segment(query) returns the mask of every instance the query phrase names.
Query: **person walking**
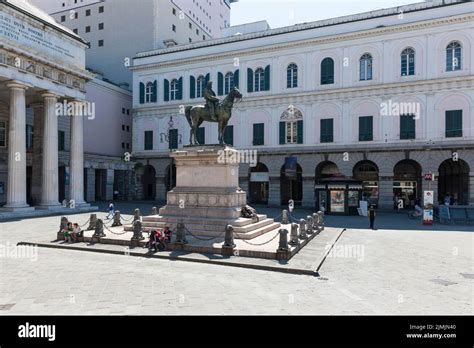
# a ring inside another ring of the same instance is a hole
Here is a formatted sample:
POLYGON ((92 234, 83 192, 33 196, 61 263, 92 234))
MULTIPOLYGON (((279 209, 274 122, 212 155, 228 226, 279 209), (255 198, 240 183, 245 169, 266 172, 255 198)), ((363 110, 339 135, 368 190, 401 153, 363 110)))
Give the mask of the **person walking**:
POLYGON ((108 209, 108 216, 107 214, 106 219, 110 219, 114 217, 115 212, 115 208, 113 202, 110 202, 108 209), (110 218, 108 217, 111 216, 110 218))
POLYGON ((375 230, 374 224, 375 222, 375 217, 376 215, 375 210, 373 205, 371 205, 368 212, 368 215, 370 223, 370 228, 373 230, 375 230))

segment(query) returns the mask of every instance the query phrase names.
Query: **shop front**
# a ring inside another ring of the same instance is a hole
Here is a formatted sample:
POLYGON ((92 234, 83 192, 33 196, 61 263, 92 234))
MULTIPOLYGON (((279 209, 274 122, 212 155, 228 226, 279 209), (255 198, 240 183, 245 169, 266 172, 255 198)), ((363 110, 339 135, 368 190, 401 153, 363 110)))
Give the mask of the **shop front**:
POLYGON ((336 215, 358 215, 358 210, 360 202, 362 199, 363 187, 362 182, 348 181, 343 181, 339 182, 321 182, 315 185, 316 197, 316 207, 327 214, 336 215))

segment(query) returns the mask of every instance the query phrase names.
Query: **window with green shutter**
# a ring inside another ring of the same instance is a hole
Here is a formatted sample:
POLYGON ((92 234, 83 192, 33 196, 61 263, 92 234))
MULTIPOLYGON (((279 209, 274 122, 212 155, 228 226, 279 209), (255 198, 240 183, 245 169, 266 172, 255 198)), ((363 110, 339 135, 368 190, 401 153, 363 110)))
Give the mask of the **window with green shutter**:
POLYGON ((219 72, 218 73, 218 90, 217 94, 220 96, 222 96, 224 93, 224 77, 223 73, 219 72))
POLYGON ((248 93, 252 93, 253 92, 254 84, 254 73, 252 69, 250 68, 248 68, 247 71, 247 89, 248 93))
POLYGON ((320 142, 323 143, 330 143, 334 141, 334 120, 332 119, 321 119, 320 122, 320 142))
POLYGON ((359 117, 359 141, 372 141, 373 139, 373 116, 362 116, 364 117, 359 117))
POLYGON ((463 135, 462 124, 462 110, 449 110, 451 111, 446 111, 446 136, 447 138, 458 137, 462 137, 463 135))
POLYGON ((157 82, 156 79, 153 83, 152 95, 151 100, 152 103, 156 103, 157 101, 157 94, 158 90, 157 86, 157 82))
POLYGON ((153 131, 145 131, 144 134, 144 150, 148 151, 149 150, 153 150, 153 131))
POLYGON ((332 84, 334 83, 334 61, 333 59, 328 57, 324 59, 321 63, 321 85, 332 84))
POLYGON ((224 142, 229 145, 233 146, 234 144, 234 128, 232 125, 228 125, 225 130, 224 137, 224 142))
POLYGON ((256 146, 260 146, 264 145, 264 123, 259 123, 257 124, 253 124, 253 145, 256 146))
POLYGON ((238 68, 234 73, 234 86, 239 89, 240 89, 240 86, 239 82, 240 78, 239 77, 240 73, 238 68))
POLYGON ((303 125, 303 120, 299 120, 295 123, 297 124, 297 144, 303 144, 303 136, 304 132, 303 125))
POLYGON ((265 67, 264 85, 264 90, 266 91, 270 91, 271 71, 270 65, 269 65, 265 67))
POLYGON ((139 102, 140 104, 144 104, 145 102, 145 84, 141 82, 139 85, 139 102))
POLYGON ((196 98, 196 80, 194 76, 190 76, 190 98, 192 99, 196 98))
POLYGON ((400 118, 400 138, 401 140, 414 139, 416 138, 416 126, 415 115, 401 115, 400 118))
MULTIPOLYGON (((165 79, 164 80, 164 101, 169 101, 170 99, 170 84, 169 80, 165 79)), ((171 99, 174 100, 174 98, 171 99)))
POLYGON ((172 150, 177 149, 178 147, 178 130, 176 129, 170 129, 169 132, 169 149, 172 150))
POLYGON ((200 145, 204 145, 205 143, 205 128, 203 127, 199 127, 197 130, 197 140, 200 145))

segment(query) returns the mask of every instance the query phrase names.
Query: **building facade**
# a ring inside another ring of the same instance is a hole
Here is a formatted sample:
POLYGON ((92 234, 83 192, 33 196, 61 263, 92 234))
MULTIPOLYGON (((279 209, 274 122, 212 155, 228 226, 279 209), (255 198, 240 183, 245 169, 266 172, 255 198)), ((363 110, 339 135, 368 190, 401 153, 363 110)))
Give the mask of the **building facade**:
MULTIPOLYGON (((136 56, 132 67, 134 91, 134 155, 142 164, 138 187, 140 198, 164 200, 167 190, 173 186, 173 167, 168 155, 170 149, 188 144, 189 127, 182 113, 183 106, 203 103, 202 91, 205 81, 212 80, 221 99, 234 86, 240 89, 244 99, 235 107, 226 140, 240 150, 258 150, 258 163, 254 168, 242 163, 240 173, 241 187, 248 192, 249 202, 285 206, 290 199, 305 206, 324 207, 331 213, 347 213, 363 199, 386 209, 393 209, 395 197, 409 207, 423 197, 423 190, 432 190, 441 202, 447 195, 459 204, 474 204, 474 80, 473 3, 465 1, 433 1, 349 16, 142 53, 136 56), (425 174, 434 174, 434 181, 424 181, 425 174), (172 141, 161 141, 164 132, 172 141)), ((201 141, 207 144, 217 143, 217 125, 206 123, 199 133, 201 141)))
POLYGON ((86 83, 94 77, 85 68, 85 55, 86 43, 70 30, 56 23, 53 19, 24 0, 8 0, 0 3, 0 174, 0 203, 6 211, 33 211, 32 204, 39 209, 54 209, 60 206, 60 197, 64 196, 78 207, 87 206, 84 197, 84 140, 83 135, 84 117, 58 117, 57 108, 58 103, 82 104, 85 100, 86 83), (68 167, 67 176, 64 167, 68 167), (66 147, 71 151, 63 151, 66 147))
POLYGON ((31 0, 31 2, 51 14, 56 21, 69 28, 84 39, 90 46, 86 53, 87 67, 100 74, 106 79, 131 90, 132 75, 128 68, 133 57, 138 52, 167 47, 167 45, 180 44, 208 40, 213 37, 220 37, 220 27, 229 22, 230 16, 230 5, 229 0, 212 1, 204 0, 200 1, 182 0, 140 0, 139 4, 134 0, 84 0, 80 1, 64 0, 31 0))

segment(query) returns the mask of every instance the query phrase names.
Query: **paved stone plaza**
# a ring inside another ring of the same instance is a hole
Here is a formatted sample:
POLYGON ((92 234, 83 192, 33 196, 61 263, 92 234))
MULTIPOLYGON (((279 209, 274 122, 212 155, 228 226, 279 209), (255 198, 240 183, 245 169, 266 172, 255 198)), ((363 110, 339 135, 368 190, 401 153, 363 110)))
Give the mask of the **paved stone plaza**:
MULTIPOLYGON (((11 246, 20 241, 50 241, 54 239, 60 217, 49 217, 0 223, 0 244, 2 248, 0 263, 0 305, 15 304, 9 309, 0 311, 2 315, 28 314, 299 314, 473 314, 474 274, 473 264, 474 236, 472 226, 437 226, 435 230, 420 226, 419 222, 402 215, 381 213, 377 222, 379 231, 366 230, 367 219, 358 217, 327 217, 326 225, 332 227, 347 226, 319 271, 321 277, 307 276, 198 263, 64 250, 38 248, 36 253, 20 258, 14 257, 11 246)), ((136 205, 145 213, 151 208, 150 204, 118 204, 118 208, 129 214, 136 205)), ((271 217, 280 214, 278 209, 258 209, 271 217)), ((88 219, 88 214, 72 216, 71 220, 83 223, 88 219)), ((307 215, 308 211, 295 211, 297 218, 307 215)))

